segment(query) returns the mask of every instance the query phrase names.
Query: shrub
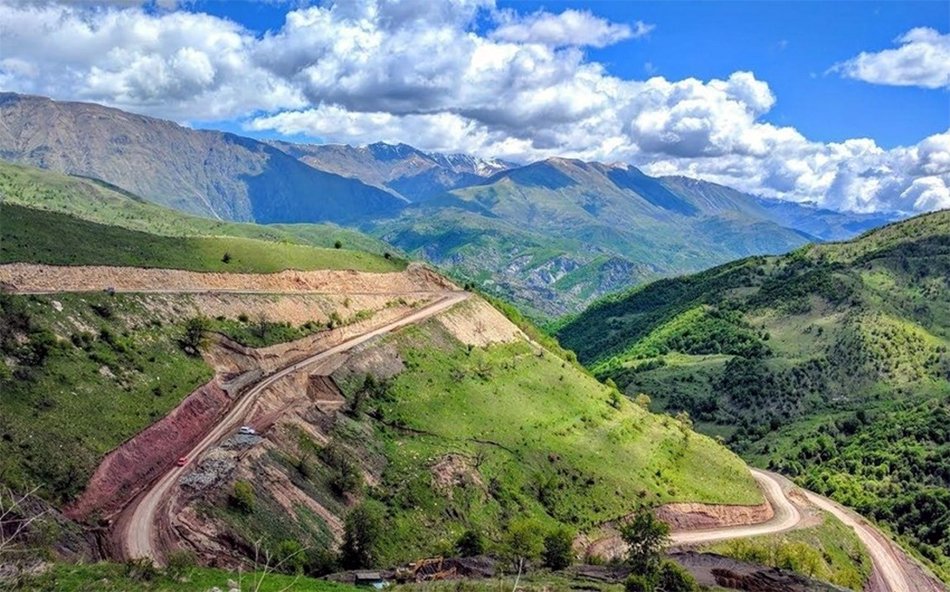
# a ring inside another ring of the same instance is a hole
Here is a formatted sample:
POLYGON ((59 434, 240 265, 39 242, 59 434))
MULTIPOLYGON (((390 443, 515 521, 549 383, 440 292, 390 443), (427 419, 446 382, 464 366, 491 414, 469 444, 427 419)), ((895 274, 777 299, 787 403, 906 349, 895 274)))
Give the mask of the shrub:
POLYGON ((631 574, 624 582, 624 588, 625 592, 653 592, 654 590, 653 584, 651 580, 645 576, 637 574, 631 574))
POLYGON ((540 557, 543 549, 543 541, 540 527, 535 521, 527 519, 522 519, 511 522, 505 537, 505 550, 510 559, 516 563, 523 561, 531 561, 540 557))
POLYGON ((684 568, 674 561, 668 560, 664 560, 660 565, 657 577, 656 589, 660 592, 698 592, 699 589, 698 584, 691 574, 684 568))
POLYGON ((197 562, 197 558, 192 551, 185 549, 178 549, 169 553, 167 561, 167 572, 172 578, 177 579, 184 577, 189 570, 196 566, 197 562))
POLYGON ((307 563, 307 557, 301 544, 295 540, 287 539, 280 542, 277 546, 273 554, 274 569, 281 572, 289 574, 302 574, 307 563))
POLYGON ((376 504, 365 502, 355 508, 347 515, 344 526, 344 534, 340 558, 342 566, 347 569, 356 569, 370 567, 376 562, 378 552, 377 548, 383 527, 383 518, 382 511, 376 504))
POLYGON ((560 528, 546 535, 544 542, 544 546, 542 554, 542 560, 545 567, 554 570, 561 570, 570 566, 574 559, 574 555, 572 546, 573 540, 573 534, 564 528, 560 528))
POLYGON ((125 569, 125 576, 129 579, 140 582, 146 582, 155 580, 159 574, 158 570, 152 560, 145 557, 127 560, 124 565, 125 569))
POLYGON ((472 529, 468 529, 461 535, 456 543, 455 547, 458 554, 464 557, 470 557, 480 555, 485 552, 485 542, 483 537, 479 531, 472 529))
POLYGON ((222 257, 221 261, 226 264, 230 263, 231 259, 232 261, 232 257, 229 252, 225 252, 222 257))
POLYGON ((249 513, 253 512, 255 503, 255 495, 251 484, 246 481, 237 481, 234 485, 233 490, 230 496, 229 501, 230 505, 236 509, 244 513, 249 513))

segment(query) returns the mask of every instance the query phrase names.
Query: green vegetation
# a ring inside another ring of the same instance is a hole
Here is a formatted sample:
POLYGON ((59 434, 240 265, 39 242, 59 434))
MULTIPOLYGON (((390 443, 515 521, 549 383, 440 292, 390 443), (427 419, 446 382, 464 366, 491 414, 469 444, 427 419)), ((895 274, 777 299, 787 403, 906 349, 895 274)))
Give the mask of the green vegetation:
POLYGON ((821 525, 779 534, 727 541, 706 546, 702 550, 727 556, 739 560, 793 571, 803 575, 858 591, 863 590, 871 572, 871 562, 863 545, 852 530, 827 513, 821 513, 821 525))
POLYGON ((872 231, 851 242, 804 247, 786 256, 746 259, 691 276, 665 280, 605 300, 559 326, 558 335, 600 379, 612 379, 630 397, 646 392, 658 410, 688 413, 701 431, 720 437, 751 462, 782 471, 809 488, 846 503, 890 530, 946 580, 950 582, 950 422, 950 212, 943 210, 872 231))
POLYGON ((51 590, 62 592, 181 592, 205 592, 214 587, 227 590, 229 580, 241 585, 241 589, 256 590, 260 592, 355 592, 357 588, 342 584, 299 576, 282 575, 271 571, 240 572, 196 567, 184 569, 181 574, 154 572, 147 573, 125 564, 99 563, 95 564, 55 564, 48 572, 30 577, 17 590, 44 592, 51 590))
POLYGON ((99 294, 34 296, 0 295, 0 344, 2 348, 0 374, 0 481, 22 492, 39 485, 41 496, 61 504, 78 494, 104 453, 165 415, 196 387, 210 379, 213 371, 199 358, 184 353, 177 342, 185 332, 184 323, 164 323, 135 296, 99 294))
MULTIPOLYGON (((70 215, 92 222, 152 234, 177 237, 186 236, 232 237, 326 248, 331 248, 338 242, 352 249, 381 255, 392 248, 380 241, 355 231, 328 224, 275 224, 265 225, 224 221, 194 216, 156 205, 112 185, 93 179, 69 176, 50 171, 0 161, 0 195, 6 203, 70 215)), ((216 255, 221 259, 227 251, 222 251, 216 255)))
MULTIPOLYGON (((379 550, 382 563, 395 563, 435 553, 450 553, 464 532, 477 529, 490 552, 508 554, 510 538, 522 520, 531 522, 539 557, 544 537, 561 528, 582 531, 633 512, 641 504, 676 500, 758 504, 762 497, 742 463, 708 438, 683 431, 675 419, 654 416, 628 401, 612 408, 608 390, 569 362, 525 342, 481 348, 465 348, 433 321, 387 337, 398 349, 408 369, 392 378, 389 388, 366 398, 360 421, 346 417, 335 429, 342 442, 365 458, 367 446, 384 453, 387 461, 381 484, 367 489, 367 495, 387 506, 385 536, 379 550), (432 475, 445 474, 445 486, 432 475)), ((343 384, 350 397, 366 383, 361 377, 343 384)))
POLYGON ((0 217, 4 219, 3 239, 0 243, 0 263, 23 262, 63 265, 110 265, 166 268, 237 273, 267 273, 290 269, 308 270, 323 269, 352 269, 377 272, 399 271, 405 267, 405 262, 357 251, 331 249, 237 237, 165 236, 96 223, 60 213, 29 208, 4 202, 0 204, 0 217), (226 262, 223 254, 229 255, 226 262))

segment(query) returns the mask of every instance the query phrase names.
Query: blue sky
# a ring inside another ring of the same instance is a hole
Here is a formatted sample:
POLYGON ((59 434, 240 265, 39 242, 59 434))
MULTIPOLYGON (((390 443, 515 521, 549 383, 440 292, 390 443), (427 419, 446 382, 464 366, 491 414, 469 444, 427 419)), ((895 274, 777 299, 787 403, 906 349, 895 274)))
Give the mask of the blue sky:
POLYGON ((523 162, 556 156, 632 164, 653 175, 677 174, 706 179, 760 195, 858 211, 921 211, 950 206, 950 5, 946 2, 547 2, 492 0, 177 1, 173 0, 0 0, 0 88, 66 100, 90 101, 194 126, 291 141, 344 143, 405 142, 427 150, 466 153, 523 162))
MULTIPOLYGON (((725 77, 737 70, 748 70, 769 83, 779 100, 764 119, 779 125, 793 125, 811 139, 835 142, 857 137, 871 137, 884 147, 912 144, 929 135, 950 128, 950 93, 946 90, 871 85, 827 72, 832 66, 864 51, 887 50, 900 35, 914 27, 930 27, 946 33, 950 27, 950 4, 941 0, 868 2, 854 1, 796 1, 690 1, 672 2, 574 1, 569 2, 501 1, 497 6, 527 13, 543 10, 557 13, 567 9, 588 10, 611 21, 623 23, 646 22, 656 26, 646 39, 630 39, 609 47, 588 49, 589 58, 605 65, 611 73, 623 78, 642 78, 657 74, 672 79, 725 77)), ((288 6, 274 3, 199 1, 197 9, 232 19, 257 32, 281 28, 288 6)), ((266 138, 280 134, 260 133, 266 138)))

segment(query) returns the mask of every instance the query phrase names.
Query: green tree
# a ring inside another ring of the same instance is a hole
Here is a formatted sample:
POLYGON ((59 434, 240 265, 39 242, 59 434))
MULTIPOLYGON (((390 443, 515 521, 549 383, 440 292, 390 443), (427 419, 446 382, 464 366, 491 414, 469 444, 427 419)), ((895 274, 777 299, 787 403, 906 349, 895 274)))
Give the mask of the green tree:
POLYGON ((621 535, 628 548, 626 561, 635 573, 650 576, 656 573, 659 566, 662 550, 668 539, 669 533, 669 526, 657 519, 650 508, 642 507, 635 513, 634 517, 621 527, 621 535))
POLYGON ((543 549, 543 539, 541 533, 541 528, 536 521, 528 519, 514 520, 509 526, 505 538, 505 552, 516 565, 539 558, 543 549))
POLYGON ((698 584, 693 576, 685 569, 677 563, 671 560, 665 560, 660 564, 657 576, 656 589, 659 592, 698 592, 699 588, 698 584))
POLYGON ((208 320, 202 316, 196 316, 186 320, 184 332, 180 341, 182 349, 189 355, 197 356, 200 352, 200 348, 204 346, 207 341, 206 332, 209 326, 208 320))
POLYGON ((334 246, 335 249, 341 249, 342 247, 343 246, 341 241, 340 240, 336 240, 338 241, 335 241, 334 246))
POLYGON ((468 529, 460 536, 455 546, 457 552, 464 557, 470 557, 480 555, 485 552, 485 542, 481 533, 474 529, 468 529))
POLYGON ((379 506, 371 502, 363 502, 349 513, 345 520, 343 542, 341 548, 341 565, 347 569, 357 569, 371 567, 377 559, 377 548, 383 527, 383 513, 379 506))
POLYGON ((571 532, 564 528, 560 528, 548 533, 544 540, 542 555, 542 561, 545 567, 554 570, 561 570, 570 566, 574 560, 573 543, 573 536, 571 532))
POLYGON ((229 499, 230 505, 245 514, 253 512, 255 503, 255 495, 251 484, 246 481, 236 481, 229 499))

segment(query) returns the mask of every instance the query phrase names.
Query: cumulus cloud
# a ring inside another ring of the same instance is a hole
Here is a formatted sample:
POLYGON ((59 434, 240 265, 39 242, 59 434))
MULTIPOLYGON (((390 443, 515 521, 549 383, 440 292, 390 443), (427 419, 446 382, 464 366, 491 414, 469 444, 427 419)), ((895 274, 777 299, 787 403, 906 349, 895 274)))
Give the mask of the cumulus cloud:
POLYGON ((521 16, 511 10, 501 13, 502 24, 491 33, 491 38, 503 41, 519 43, 539 43, 552 46, 578 46, 605 47, 626 39, 645 37, 656 27, 638 20, 632 28, 625 24, 612 23, 589 12, 569 9, 559 14, 540 11, 527 16, 521 16))
POLYGON ((943 34, 931 28, 921 27, 909 31, 895 40, 901 47, 873 53, 864 52, 845 62, 837 65, 832 69, 847 77, 875 84, 898 86, 916 86, 933 89, 942 88, 950 88, 950 34, 943 34))
POLYGON ((645 35, 650 26, 615 24, 583 11, 519 14, 497 10, 491 0, 452 0, 434 5, 428 0, 352 0, 290 9, 281 28, 259 34, 230 21, 198 12, 146 10, 136 6, 89 6, 24 3, 0 5, 0 88, 70 99, 90 100, 180 121, 240 121, 248 129, 343 143, 405 142, 422 148, 525 161, 554 156, 632 163, 653 174, 683 174, 726 184, 753 193, 859 211, 885 209, 924 210, 947 206, 950 183, 950 129, 911 146, 885 150, 867 138, 827 144, 808 140, 795 129, 763 122, 777 100, 769 85, 748 71, 713 80, 621 79, 586 57, 584 49, 645 35))

